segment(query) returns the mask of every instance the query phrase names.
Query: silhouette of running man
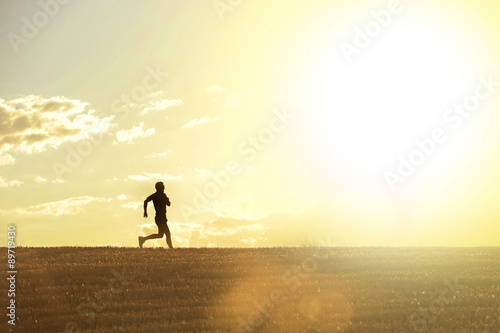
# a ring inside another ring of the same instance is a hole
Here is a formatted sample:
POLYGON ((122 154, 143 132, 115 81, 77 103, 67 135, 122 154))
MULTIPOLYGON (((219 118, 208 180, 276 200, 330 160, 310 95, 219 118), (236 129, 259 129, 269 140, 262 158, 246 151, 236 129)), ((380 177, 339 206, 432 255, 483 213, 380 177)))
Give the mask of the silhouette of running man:
POLYGON ((139 236, 138 239, 140 248, 142 248, 145 241, 151 239, 162 238, 164 233, 166 236, 166 241, 170 249, 174 249, 173 248, 171 240, 171 235, 167 223, 166 210, 166 206, 170 206, 170 201, 164 192, 165 188, 163 182, 158 182, 155 184, 156 192, 145 199, 144 204, 144 217, 147 218, 148 217, 147 210, 147 206, 150 201, 152 201, 156 212, 155 218, 155 222, 158 227, 158 233, 154 234, 144 237, 139 236))

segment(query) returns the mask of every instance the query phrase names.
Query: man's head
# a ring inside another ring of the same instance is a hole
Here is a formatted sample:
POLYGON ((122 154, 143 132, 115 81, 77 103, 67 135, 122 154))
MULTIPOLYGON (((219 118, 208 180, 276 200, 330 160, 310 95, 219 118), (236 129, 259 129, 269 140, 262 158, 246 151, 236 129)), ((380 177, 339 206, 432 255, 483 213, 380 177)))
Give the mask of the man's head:
POLYGON ((159 192, 163 192, 165 188, 164 184, 162 183, 164 182, 157 182, 155 185, 156 190, 159 192))

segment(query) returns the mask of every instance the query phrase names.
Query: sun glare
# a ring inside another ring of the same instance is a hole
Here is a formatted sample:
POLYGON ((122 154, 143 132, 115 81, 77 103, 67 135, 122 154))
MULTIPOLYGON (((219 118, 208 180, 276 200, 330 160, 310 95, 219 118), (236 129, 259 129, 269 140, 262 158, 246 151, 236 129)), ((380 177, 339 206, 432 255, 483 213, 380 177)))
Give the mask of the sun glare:
MULTIPOLYGON (((317 46, 309 55, 309 72, 303 81, 307 86, 307 130, 312 147, 316 147, 314 156, 319 156, 326 170, 337 171, 341 168, 356 175, 355 179, 365 184, 369 178, 381 186, 382 174, 394 165, 398 155, 408 153, 413 147, 414 141, 428 136, 434 127, 442 122, 442 116, 449 103, 469 91, 471 82, 476 82, 478 60, 472 58, 465 42, 436 25, 424 17, 416 17, 396 23, 372 39, 370 45, 354 56, 351 63, 346 62, 338 47, 317 46)), ((331 43, 328 36, 318 44, 331 43)))

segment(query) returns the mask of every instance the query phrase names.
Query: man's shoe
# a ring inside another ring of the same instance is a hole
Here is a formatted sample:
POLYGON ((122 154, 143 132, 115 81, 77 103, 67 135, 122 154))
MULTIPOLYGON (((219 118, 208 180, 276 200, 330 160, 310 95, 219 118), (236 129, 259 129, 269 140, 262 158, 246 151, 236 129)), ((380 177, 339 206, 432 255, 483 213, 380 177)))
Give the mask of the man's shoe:
POLYGON ((142 248, 143 248, 143 245, 145 241, 144 241, 143 237, 139 236, 138 239, 139 243, 139 247, 142 248))

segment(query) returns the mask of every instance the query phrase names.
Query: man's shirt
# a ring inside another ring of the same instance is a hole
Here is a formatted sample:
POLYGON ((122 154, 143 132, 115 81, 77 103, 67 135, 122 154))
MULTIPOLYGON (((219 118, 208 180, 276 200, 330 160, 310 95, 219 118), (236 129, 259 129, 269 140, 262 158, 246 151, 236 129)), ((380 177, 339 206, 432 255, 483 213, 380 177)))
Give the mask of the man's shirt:
POLYGON ((156 216, 165 216, 166 214, 166 205, 170 206, 170 202, 168 198, 164 192, 156 192, 151 195, 145 200, 145 204, 152 200, 153 202, 156 213, 156 216))

